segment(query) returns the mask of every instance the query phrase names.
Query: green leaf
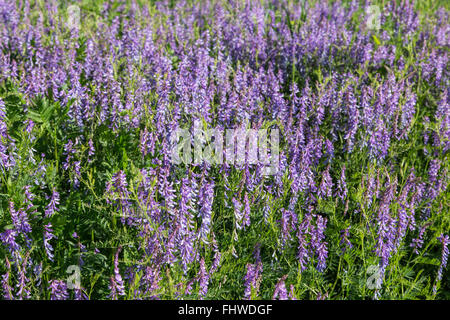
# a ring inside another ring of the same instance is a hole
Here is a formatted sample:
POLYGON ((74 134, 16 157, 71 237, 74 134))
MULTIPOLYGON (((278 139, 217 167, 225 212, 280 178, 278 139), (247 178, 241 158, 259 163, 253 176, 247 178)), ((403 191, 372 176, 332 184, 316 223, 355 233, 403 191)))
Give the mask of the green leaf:
POLYGON ((30 110, 29 109, 27 116, 27 118, 31 120, 36 123, 42 123, 43 121, 40 114, 34 111, 30 110))
POLYGON ((377 46, 380 46, 381 44, 380 40, 374 35, 372 35, 374 41, 377 46))
POLYGON ((415 261, 416 263, 432 265, 439 266, 440 266, 441 261, 436 258, 419 257, 415 259, 415 261))

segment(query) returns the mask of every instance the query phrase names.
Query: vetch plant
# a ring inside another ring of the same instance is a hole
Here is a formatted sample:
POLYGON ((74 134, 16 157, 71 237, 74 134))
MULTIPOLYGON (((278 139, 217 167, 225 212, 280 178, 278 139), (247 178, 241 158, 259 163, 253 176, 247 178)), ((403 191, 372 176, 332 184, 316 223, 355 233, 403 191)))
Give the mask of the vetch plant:
POLYGON ((177 2, 121 0, 66 3, 0 0, 0 297, 6 299, 445 299, 450 295, 448 280, 450 135, 448 48, 449 9, 446 1, 434 1, 432 6, 422 1, 251 1, 199 0, 177 2))

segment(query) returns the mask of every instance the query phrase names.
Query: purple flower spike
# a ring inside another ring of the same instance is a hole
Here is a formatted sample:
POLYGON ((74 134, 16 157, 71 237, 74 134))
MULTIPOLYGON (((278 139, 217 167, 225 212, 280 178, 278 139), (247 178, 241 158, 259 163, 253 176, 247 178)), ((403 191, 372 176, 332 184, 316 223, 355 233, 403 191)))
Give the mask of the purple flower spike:
POLYGON ((54 187, 50 201, 45 210, 45 217, 48 218, 52 216, 53 214, 59 210, 57 207, 59 204, 60 198, 59 194, 56 190, 54 187))
POLYGON ((49 281, 49 288, 51 291, 51 295, 50 299, 53 300, 67 300, 69 296, 68 294, 66 282, 61 280, 53 280, 49 281))
POLYGON ((110 279, 110 287, 109 287, 111 291, 110 296, 112 299, 117 300, 118 296, 125 296, 125 289, 123 280, 121 275, 120 272, 118 264, 119 264, 118 257, 122 247, 119 247, 115 255, 114 262, 114 274, 110 279))

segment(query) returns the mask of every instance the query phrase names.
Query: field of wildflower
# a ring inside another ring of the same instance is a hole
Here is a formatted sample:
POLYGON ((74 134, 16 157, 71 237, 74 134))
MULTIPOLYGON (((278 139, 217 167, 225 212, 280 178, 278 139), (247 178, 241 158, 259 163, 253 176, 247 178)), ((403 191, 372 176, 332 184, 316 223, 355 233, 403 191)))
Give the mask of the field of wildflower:
POLYGON ((47 0, 0 0, 0 292, 2 299, 260 299, 435 299, 450 300, 448 257, 450 240, 449 180, 450 121, 450 6, 448 1, 422 0, 373 1, 233 0, 89 0, 69 1, 47 0), (239 137, 235 144, 244 143, 243 161, 230 162, 225 149, 223 161, 206 161, 204 150, 218 140, 204 134, 208 129, 277 134, 265 156, 259 150, 256 159, 248 157, 250 139, 239 137), (180 148, 201 141, 192 161, 173 161, 180 148), (177 139, 181 129, 191 138, 177 139), (266 171, 269 157, 272 170, 266 171))

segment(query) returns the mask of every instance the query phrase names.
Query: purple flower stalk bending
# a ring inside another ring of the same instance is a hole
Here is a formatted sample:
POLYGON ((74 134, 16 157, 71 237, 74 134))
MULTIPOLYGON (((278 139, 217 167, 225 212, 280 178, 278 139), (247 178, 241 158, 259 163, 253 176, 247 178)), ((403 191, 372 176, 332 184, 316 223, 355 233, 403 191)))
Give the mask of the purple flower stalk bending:
POLYGON ((60 197, 59 193, 57 192, 55 188, 54 187, 52 194, 51 199, 45 210, 45 217, 48 218, 52 216, 53 214, 59 210, 57 207, 59 205, 60 197))
POLYGON ((258 243, 255 248, 254 255, 256 261, 255 264, 247 264, 247 271, 244 277, 245 286, 244 295, 244 299, 251 299, 252 289, 256 295, 258 295, 259 287, 261 281, 262 273, 262 268, 263 268, 261 259, 260 254, 260 246, 258 243))
POLYGON ((236 226, 237 229, 240 230, 242 229, 243 214, 242 209, 242 205, 238 199, 234 198, 233 197, 232 201, 234 209, 234 214, 236 226))
POLYGON ((347 196, 348 191, 347 189, 345 173, 346 168, 345 165, 344 165, 341 170, 341 175, 337 185, 336 196, 340 198, 343 202, 347 196))
POLYGON ((419 234, 417 238, 412 239, 412 243, 409 245, 414 248, 413 250, 415 254, 419 254, 419 253, 418 249, 422 248, 423 244, 423 237, 426 230, 430 225, 430 223, 427 223, 419 229, 419 234))
POLYGON ((17 211, 15 210, 13 202, 10 202, 9 205, 10 212, 13 223, 16 229, 16 230, 25 235, 31 232, 31 227, 28 220, 28 217, 25 211, 21 209, 17 211))
POLYGON ((88 154, 88 161, 90 164, 93 160, 92 158, 95 154, 95 150, 92 139, 89 139, 88 143, 89 147, 88 154))
POLYGON ((114 274, 110 279, 110 287, 109 287, 111 291, 110 296, 112 299, 117 300, 118 296, 125 296, 125 289, 123 280, 121 275, 120 272, 118 264, 119 264, 118 257, 122 247, 120 246, 117 251, 115 255, 114 262, 114 274))
POLYGON ((200 267, 198 275, 199 287, 199 295, 202 300, 206 295, 208 290, 209 279, 210 275, 206 270, 204 258, 202 257, 200 261, 200 267))
POLYGON ((220 252, 216 252, 214 258, 214 259, 209 272, 210 273, 210 277, 214 272, 216 272, 219 267, 221 262, 221 258, 222 256, 220 252))
POLYGON ((299 242, 297 258, 298 258, 300 271, 306 270, 308 262, 310 258, 310 251, 308 245, 307 237, 310 232, 311 224, 310 225, 311 219, 311 215, 306 215, 298 227, 297 236, 299 242))
POLYGON ((350 225, 349 227, 341 231, 341 237, 340 244, 342 248, 342 252, 344 253, 347 249, 351 249, 353 246, 352 244, 349 240, 349 233, 350 225))
POLYGON ((389 262, 389 259, 394 249, 395 233, 396 235, 395 228, 396 230, 395 222, 393 218, 390 213, 390 204, 393 199, 394 195, 394 191, 396 187, 396 183, 389 184, 388 181, 388 187, 383 196, 380 206, 378 210, 377 222, 379 227, 378 230, 378 236, 377 241, 376 254, 381 258, 380 264, 380 268, 383 274, 389 262))
POLYGON ((280 249, 284 249, 286 245, 291 239, 291 231, 294 230, 298 220, 296 213, 292 210, 281 209, 282 216, 280 221, 281 225, 281 232, 282 248, 280 249))
POLYGON ((49 260, 53 262, 54 255, 53 252, 54 249, 53 248, 49 241, 53 239, 57 239, 57 238, 53 233, 52 227, 51 223, 48 223, 48 224, 44 226, 44 245, 45 251, 49 260))
POLYGON ((244 214, 243 219, 244 231, 246 226, 249 227, 250 225, 250 212, 251 212, 249 199, 247 193, 245 193, 244 198, 244 214))
POLYGON ((194 218, 193 214, 195 201, 197 192, 197 185, 194 179, 183 178, 181 183, 179 207, 179 218, 180 228, 177 240, 181 256, 181 263, 184 271, 186 272, 189 264, 193 262, 197 256, 195 241, 194 241, 197 236, 194 232, 193 220, 194 218))
POLYGON ((15 146, 11 141, 11 140, 7 132, 7 128, 6 119, 7 121, 5 105, 2 99, 0 98, 0 171, 7 170, 14 166, 15 162, 11 148, 15 146))
POLYGON ((10 279, 11 265, 7 257, 5 258, 6 262, 7 270, 6 274, 2 275, 2 279, 1 281, 3 293, 3 298, 6 300, 13 300, 14 298, 12 291, 13 293, 13 291, 10 285, 10 279))
POLYGON ((0 241, 7 247, 9 252, 11 253, 14 258, 16 263, 21 260, 20 251, 21 247, 16 241, 17 235, 18 237, 18 233, 16 230, 12 229, 8 229, 1 233, 0 234, 0 241))
MULTIPOLYGON (((34 207, 32 201, 33 203, 33 199, 34 201, 35 196, 31 191, 31 187, 32 186, 28 185, 24 187, 24 188, 25 201, 24 201, 27 205, 27 206, 26 210, 28 211, 32 209, 34 207)), ((33 211, 36 212, 36 211, 37 210, 33 211)))
POLYGON ((318 196, 322 198, 324 198, 331 197, 332 193, 332 188, 333 186, 332 179, 329 172, 330 167, 328 166, 324 172, 322 174, 322 180, 319 186, 318 196))
POLYGON ((113 176, 111 182, 107 183, 106 192, 111 195, 114 200, 114 205, 121 213, 121 223, 127 223, 131 225, 133 224, 133 220, 131 216, 131 209, 130 211, 131 204, 129 200, 129 193, 127 187, 128 185, 125 173, 121 169, 113 176))
POLYGON ((325 237, 324 233, 326 228, 327 219, 319 215, 317 217, 316 226, 315 230, 311 233, 311 245, 315 250, 317 257, 317 270, 321 272, 325 271, 326 265, 326 259, 328 255, 327 242, 322 241, 325 237))
MULTIPOLYGON (((450 243, 450 239, 448 235, 445 235, 445 237, 442 233, 441 236, 437 239, 441 242, 442 246, 442 255, 441 262, 437 275, 436 283, 437 282, 441 281, 443 273, 443 270, 446 268, 448 260, 449 250, 448 246, 450 243)), ((434 293, 436 293, 436 284, 433 288, 434 293)))
POLYGON ((21 266, 19 267, 18 272, 18 282, 16 286, 18 289, 16 295, 20 300, 24 299, 28 299, 31 297, 30 292, 30 290, 27 284, 31 281, 30 280, 26 275, 29 258, 29 252, 27 252, 21 266))

